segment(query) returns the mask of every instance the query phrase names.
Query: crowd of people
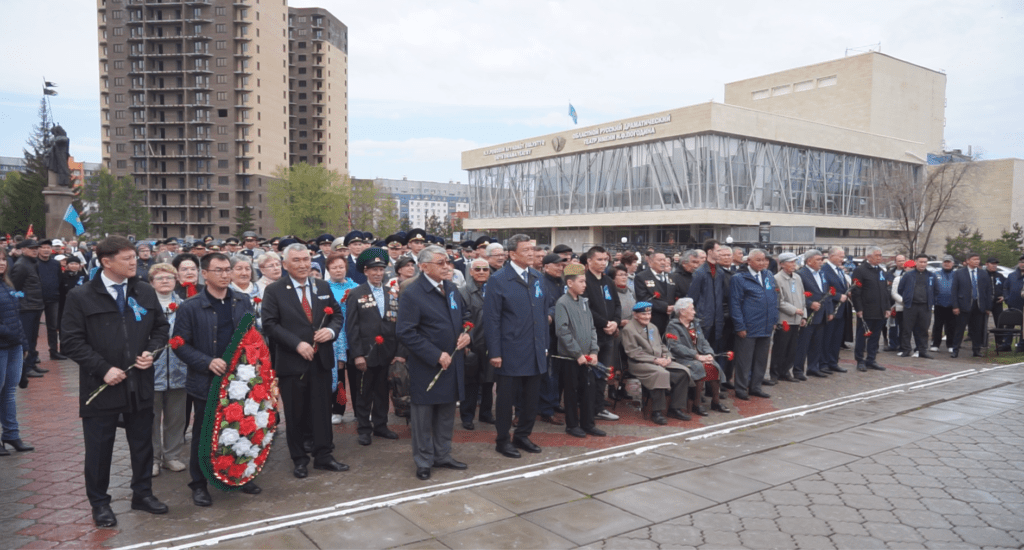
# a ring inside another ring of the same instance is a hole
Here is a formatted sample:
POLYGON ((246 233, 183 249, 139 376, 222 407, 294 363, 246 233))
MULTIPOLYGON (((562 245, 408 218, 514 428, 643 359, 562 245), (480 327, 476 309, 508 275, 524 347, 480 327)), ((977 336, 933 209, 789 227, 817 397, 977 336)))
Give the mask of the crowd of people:
MULTIPOLYGON (((899 255, 887 270, 881 249, 873 246, 855 267, 840 246, 796 254, 726 246, 714 240, 672 256, 660 251, 610 251, 598 245, 579 252, 562 243, 548 249, 520 233, 500 243, 486 236, 454 245, 417 229, 380 239, 359 230, 337 238, 326 233, 307 243, 293 237, 263 240, 250 231, 242 239, 136 242, 114 235, 94 244, 25 238, 0 244, 0 373, 3 453, 32 450, 18 431, 14 388, 42 376, 36 340, 44 316, 51 360, 70 359, 79 365, 80 412, 86 444, 84 479, 97 526, 117 525, 107 492, 116 427, 124 427, 132 457, 132 508, 160 515, 168 510, 152 493, 151 480, 163 470, 188 471, 194 505, 213 504, 199 460, 199 442, 211 381, 229 368, 223 357, 236 326, 250 313, 269 346, 287 421, 286 442, 295 478, 307 478, 309 468, 340 473, 350 468, 337 459, 333 431, 351 404, 360 446, 400 437, 388 427, 389 410, 409 420, 416 478, 428 480, 433 468, 467 469, 451 452, 457 414, 464 430, 477 430, 477 422, 495 426, 495 452, 510 458, 542 451, 530 438, 537 420, 561 427, 573 438, 604 437, 598 422, 618 421, 613 405, 621 399, 636 399, 651 424, 730 412, 728 400, 768 399, 767 387, 848 373, 839 363, 840 349, 852 342, 857 372, 885 371, 878 359, 880 348, 928 358, 945 339, 948 353, 957 358, 967 331, 975 356, 986 348, 987 314, 1024 307, 1024 259, 1006 279, 972 253, 958 270, 949 256, 933 274, 924 255, 909 261, 899 255), (171 336, 184 342, 172 351, 165 348, 171 336), (109 389, 88 399, 104 383, 109 389)), ((262 489, 250 481, 241 492, 258 495, 262 489)), ((999 349, 1009 349, 1013 338, 997 340, 999 349)))

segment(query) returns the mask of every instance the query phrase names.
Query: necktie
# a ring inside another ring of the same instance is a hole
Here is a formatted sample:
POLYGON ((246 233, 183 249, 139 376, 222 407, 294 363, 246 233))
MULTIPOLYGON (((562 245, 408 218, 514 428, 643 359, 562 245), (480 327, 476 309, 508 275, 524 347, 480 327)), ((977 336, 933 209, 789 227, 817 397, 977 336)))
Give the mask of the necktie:
POLYGON ((760 287, 762 284, 761 274, 759 273, 756 274, 756 279, 760 287))
POLYGON ((663 273, 659 273, 657 276, 658 280, 663 283, 665 283, 665 277, 663 273))
POLYGON ((977 283, 976 270, 972 269, 971 271, 972 283, 972 299, 977 301, 978 297, 978 290, 977 283))
POLYGON ((444 295, 444 291, 443 282, 442 283, 438 283, 438 284, 437 288, 442 295, 442 296, 444 295))
POLYGON ((116 293, 116 302, 119 310, 123 315, 125 307, 125 297, 124 290, 125 282, 120 284, 115 284, 114 286, 116 293))
POLYGON ((306 285, 303 285, 302 290, 302 307, 309 322, 312 323, 313 321, 313 317, 311 307, 309 302, 307 298, 306 285))

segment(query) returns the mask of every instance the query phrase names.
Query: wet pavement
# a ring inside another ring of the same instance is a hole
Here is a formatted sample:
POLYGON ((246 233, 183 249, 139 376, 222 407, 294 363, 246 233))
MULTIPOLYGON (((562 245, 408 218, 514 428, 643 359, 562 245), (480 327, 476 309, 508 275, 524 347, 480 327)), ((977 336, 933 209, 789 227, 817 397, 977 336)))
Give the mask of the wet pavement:
POLYGON ((371 447, 358 446, 350 412, 335 430, 336 458, 353 468, 342 474, 311 470, 307 480, 294 479, 282 438, 258 482, 265 490, 258 496, 213 491, 214 506, 200 509, 191 504, 187 472, 164 471, 154 481, 154 493, 172 508, 164 517, 130 511, 130 466, 123 436, 117 441, 111 486, 118 529, 95 529, 83 486, 81 423, 77 416, 77 366, 70 362, 43 362, 52 372, 17 394, 23 436, 37 451, 0 458, 0 536, 7 548, 190 547, 386 548, 407 545, 438 548, 607 546, 612 548, 673 546, 774 548, 961 547, 1020 547, 1024 542, 1024 422, 1024 372, 1019 365, 995 367, 984 359, 931 360, 880 355, 888 371, 859 373, 852 369, 851 351, 842 352, 849 373, 766 388, 773 398, 726 402, 734 411, 658 427, 643 419, 632 403, 620 402, 614 410, 622 420, 598 423, 610 437, 578 439, 565 435, 564 428, 538 422, 534 440, 544 452, 513 461, 493 451, 493 426, 478 423, 474 432, 456 428, 453 456, 471 466, 464 472, 436 469, 427 483, 415 479, 407 425, 394 416, 391 427, 402 436, 397 442, 375 438, 371 447))

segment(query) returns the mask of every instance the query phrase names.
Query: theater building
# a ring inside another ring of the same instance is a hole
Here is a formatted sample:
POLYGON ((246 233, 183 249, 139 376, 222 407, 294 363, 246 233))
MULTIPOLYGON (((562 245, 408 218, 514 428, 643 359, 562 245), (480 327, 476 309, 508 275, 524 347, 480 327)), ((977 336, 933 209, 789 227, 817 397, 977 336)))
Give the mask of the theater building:
POLYGON ((516 232, 530 232, 541 244, 566 243, 579 250, 592 244, 650 246, 678 249, 712 238, 755 244, 762 233, 776 249, 800 251, 812 246, 842 245, 857 256, 868 246, 891 239, 894 227, 889 202, 880 187, 887 178, 923 178, 930 154, 943 151, 946 74, 876 52, 871 52, 725 84, 725 103, 709 102, 462 152, 462 168, 468 172, 470 215, 464 226, 476 232, 505 237, 516 232))

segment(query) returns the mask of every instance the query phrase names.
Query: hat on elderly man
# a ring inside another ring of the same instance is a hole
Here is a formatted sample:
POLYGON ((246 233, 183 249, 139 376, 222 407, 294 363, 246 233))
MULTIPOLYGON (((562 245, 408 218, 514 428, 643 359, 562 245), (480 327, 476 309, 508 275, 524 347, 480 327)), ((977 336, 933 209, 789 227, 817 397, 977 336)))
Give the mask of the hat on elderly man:
POLYGON ((795 260, 797 256, 793 253, 790 252, 786 252, 779 255, 778 260, 779 263, 782 263, 795 260))
POLYGON ((650 302, 642 301, 641 302, 637 302, 634 306, 632 311, 635 313, 651 313, 653 305, 650 302))

